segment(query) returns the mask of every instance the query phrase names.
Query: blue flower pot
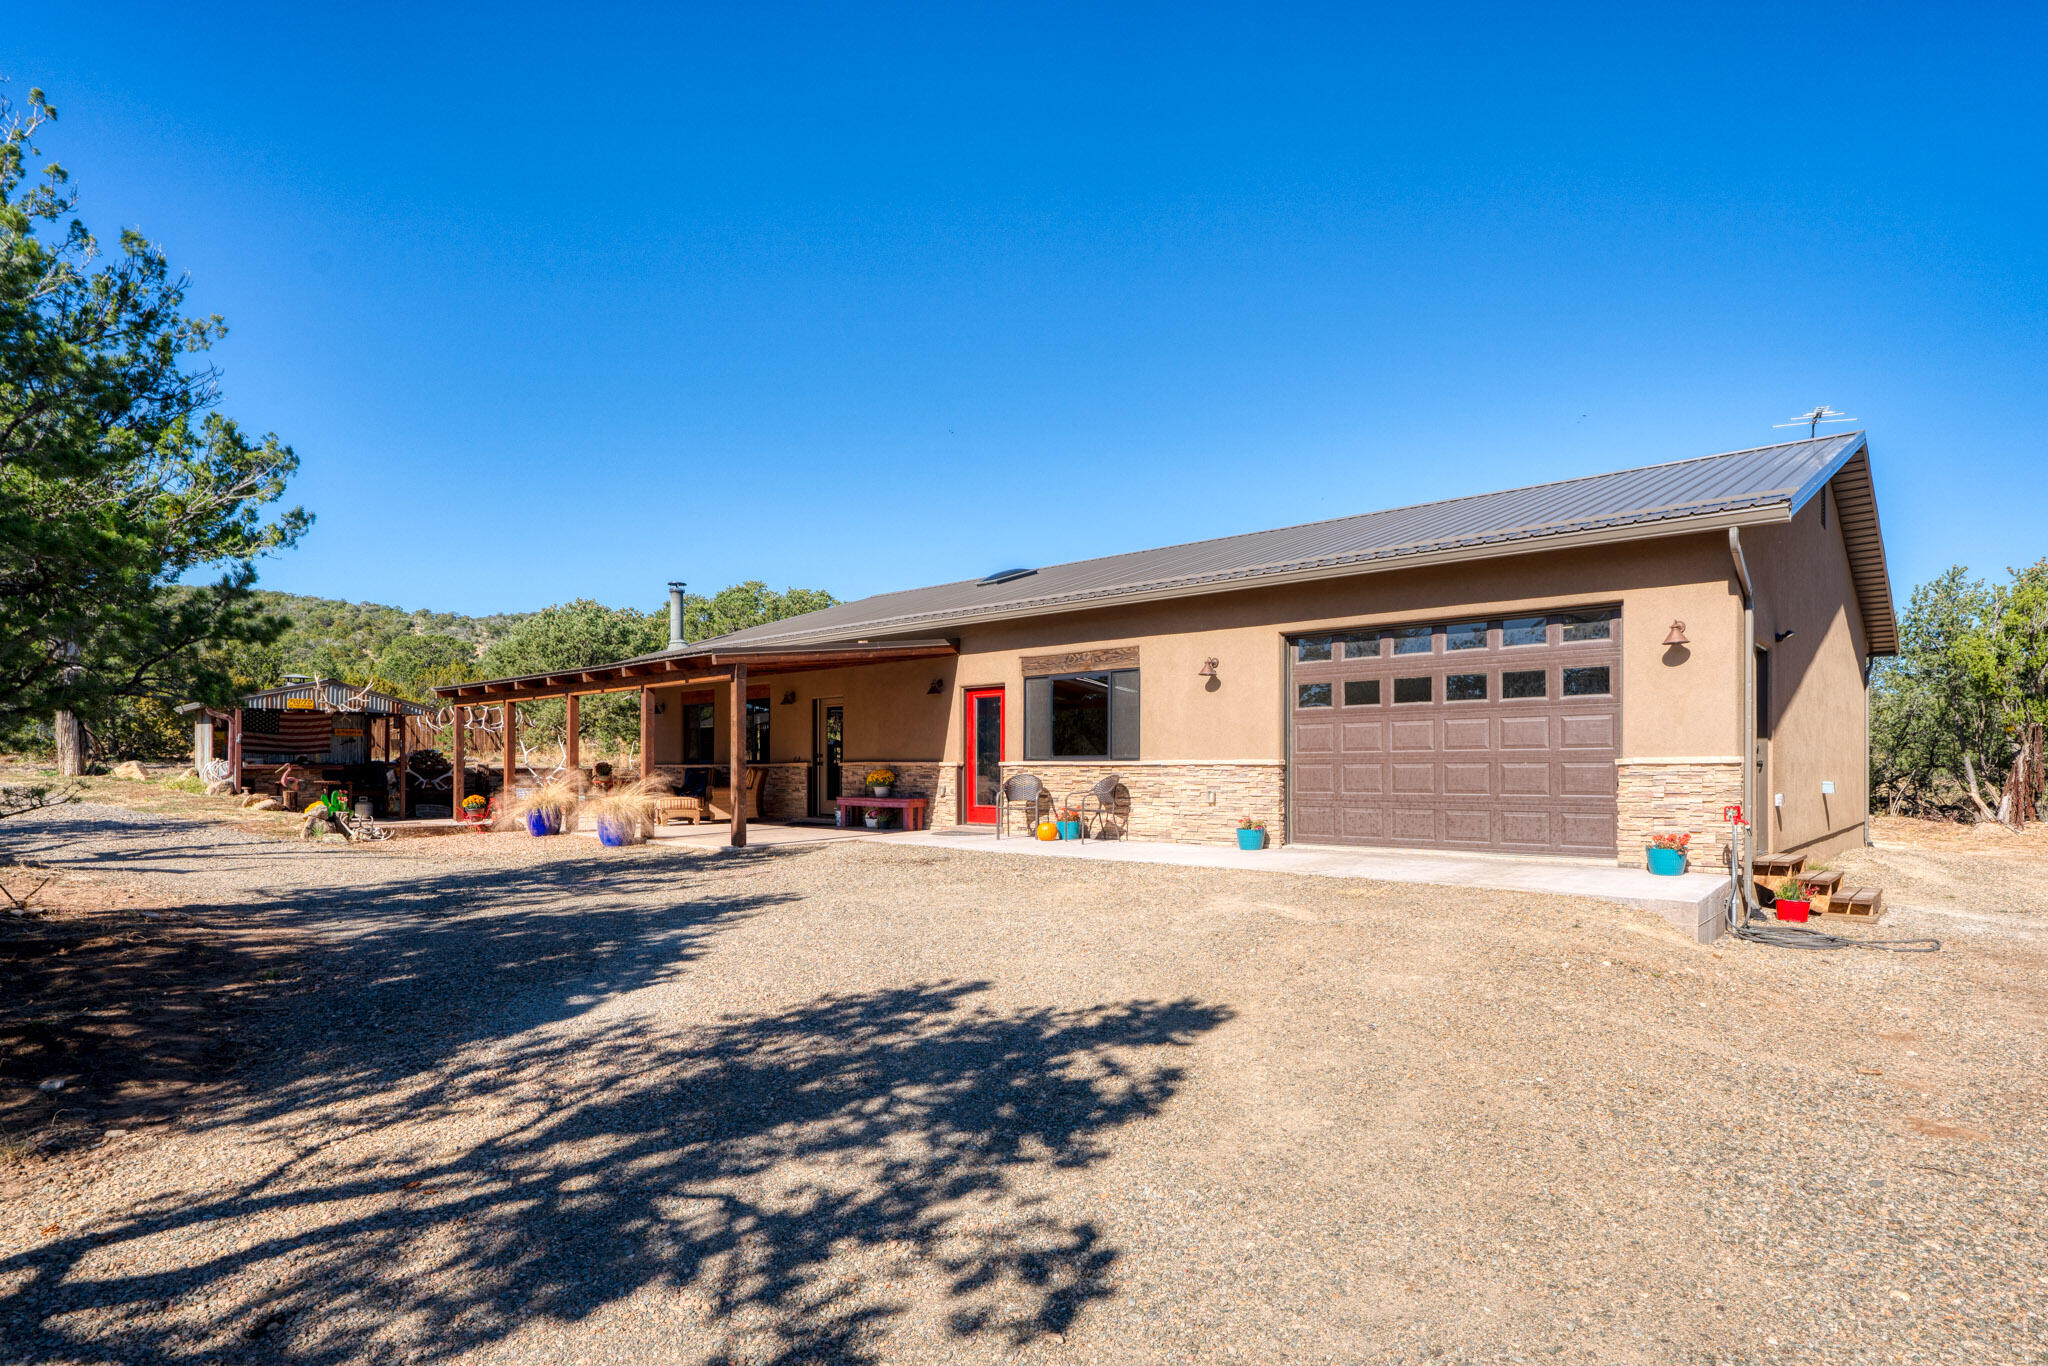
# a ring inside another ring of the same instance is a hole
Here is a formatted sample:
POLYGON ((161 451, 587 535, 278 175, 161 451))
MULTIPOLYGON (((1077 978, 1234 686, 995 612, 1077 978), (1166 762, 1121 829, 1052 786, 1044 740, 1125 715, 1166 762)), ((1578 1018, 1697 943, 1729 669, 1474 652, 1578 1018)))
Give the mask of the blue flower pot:
POLYGON ((1685 850, 1651 847, 1646 847, 1648 867, 1653 874, 1672 876, 1683 874, 1686 870, 1687 859, 1685 850))
POLYGON ((627 845, 626 831, 619 825, 610 821, 599 821, 597 831, 601 844, 614 847, 619 847, 627 845))
POLYGON ((531 835, 538 837, 553 835, 559 833, 559 821, 550 813, 539 811, 531 811, 526 814, 526 823, 531 835))
POLYGON ((1266 834, 1264 830, 1240 828, 1236 833, 1240 849, 1249 851, 1262 849, 1265 845, 1266 834))
POLYGON ((1082 838, 1082 826, 1079 820, 1063 820, 1057 822, 1058 830, 1058 837, 1062 840, 1078 840, 1082 838))

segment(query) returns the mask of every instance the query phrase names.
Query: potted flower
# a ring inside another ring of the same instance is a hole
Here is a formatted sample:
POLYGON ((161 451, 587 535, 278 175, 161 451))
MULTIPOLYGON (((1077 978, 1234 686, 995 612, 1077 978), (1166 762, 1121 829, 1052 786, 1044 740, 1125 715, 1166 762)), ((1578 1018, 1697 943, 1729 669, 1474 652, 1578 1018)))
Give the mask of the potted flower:
POLYGON ((1237 830, 1238 845, 1241 850, 1259 850, 1265 847, 1267 827, 1264 822, 1248 817, 1240 818, 1237 830))
POLYGON ((1058 838, 1062 840, 1078 840, 1082 838, 1081 816, 1079 810, 1074 808, 1064 808, 1059 811, 1057 822, 1058 838))
POLYGON ((863 811, 863 817, 865 826, 870 829, 883 829, 884 812, 870 808, 863 811))
POLYGON ((480 794, 472 793, 464 798, 461 804, 462 818, 471 821, 476 821, 481 819, 487 804, 487 799, 480 794))
POLYGON ((885 766, 870 770, 865 776, 865 782, 871 795, 877 797, 889 797, 899 775, 893 770, 885 766))
POLYGON ((1654 875, 1679 875, 1686 871, 1690 833, 1653 834, 1646 851, 1648 868, 1654 875))
POLYGON ((1778 920, 1792 922, 1807 922, 1811 912, 1811 901, 1800 895, 1800 889, 1795 879, 1786 878, 1777 885, 1772 910, 1778 920))

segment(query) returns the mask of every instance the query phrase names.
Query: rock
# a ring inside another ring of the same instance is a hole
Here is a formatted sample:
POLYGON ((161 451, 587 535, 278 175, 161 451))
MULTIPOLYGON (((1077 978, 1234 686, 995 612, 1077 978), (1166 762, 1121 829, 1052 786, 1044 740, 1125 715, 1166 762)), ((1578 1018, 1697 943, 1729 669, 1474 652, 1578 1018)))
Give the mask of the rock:
POLYGON ((205 791, 206 795, 213 796, 233 795, 235 789, 233 783, 225 778, 207 784, 205 791))
POLYGON ((126 761, 114 766, 111 772, 111 776, 120 779, 135 781, 147 781, 147 776, 139 762, 135 761, 126 761))
POLYGON ((248 809, 262 811, 283 809, 283 804, 274 797, 263 796, 244 803, 248 809))
POLYGON ((312 840, 334 835, 346 839, 353 838, 349 830, 336 815, 323 806, 318 806, 306 813, 300 834, 301 840, 312 840))

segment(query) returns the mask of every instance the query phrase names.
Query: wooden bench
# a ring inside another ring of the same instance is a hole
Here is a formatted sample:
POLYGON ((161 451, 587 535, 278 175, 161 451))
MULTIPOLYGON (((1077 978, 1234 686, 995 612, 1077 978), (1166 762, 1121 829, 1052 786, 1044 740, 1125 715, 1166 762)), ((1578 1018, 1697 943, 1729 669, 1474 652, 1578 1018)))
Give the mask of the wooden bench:
POLYGON ((920 796, 904 797, 879 797, 864 795, 843 795, 837 799, 836 824, 843 828, 849 825, 848 811, 863 809, 892 809, 902 811, 905 830, 923 830, 926 826, 928 799, 920 796))

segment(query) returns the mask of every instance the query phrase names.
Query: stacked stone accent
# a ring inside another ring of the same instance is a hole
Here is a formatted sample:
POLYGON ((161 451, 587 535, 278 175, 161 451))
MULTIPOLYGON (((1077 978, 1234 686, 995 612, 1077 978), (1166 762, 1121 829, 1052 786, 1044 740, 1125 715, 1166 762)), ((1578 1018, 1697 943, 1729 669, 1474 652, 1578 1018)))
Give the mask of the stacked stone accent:
POLYGON ((857 794, 866 792, 866 775, 872 768, 885 767, 894 770, 898 776, 891 793, 896 796, 921 796, 927 798, 929 827, 935 829, 959 825, 959 783, 960 765, 929 761, 889 760, 865 760, 842 762, 842 792, 857 794))
POLYGON ((801 762, 762 765, 761 811, 763 819, 780 821, 800 819, 808 814, 809 796, 809 765, 801 762))
POLYGON ((1032 772, 1047 784, 1051 803, 1062 803, 1111 773, 1119 774, 1128 797, 1125 807, 1125 836, 1137 840, 1234 845, 1239 819, 1246 817, 1266 822, 1269 844, 1278 845, 1284 838, 1285 766, 1280 763, 1211 764, 1035 764, 1024 762, 1001 766, 1004 777, 1016 772, 1032 772))
POLYGON ((1645 849, 1654 834, 1688 832, 1691 836, 1690 866, 1698 871, 1723 870, 1729 866, 1728 827, 1721 814, 1724 808, 1741 802, 1741 767, 1739 762, 1622 761, 1618 762, 1618 863, 1626 868, 1647 866, 1645 849))

